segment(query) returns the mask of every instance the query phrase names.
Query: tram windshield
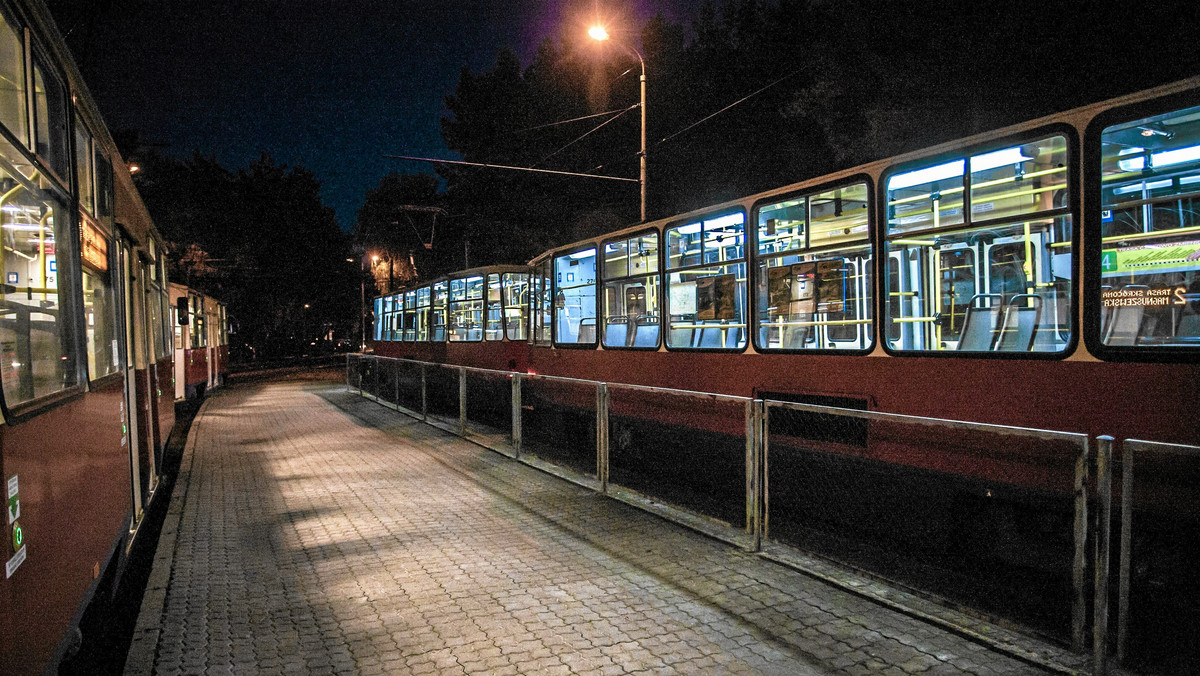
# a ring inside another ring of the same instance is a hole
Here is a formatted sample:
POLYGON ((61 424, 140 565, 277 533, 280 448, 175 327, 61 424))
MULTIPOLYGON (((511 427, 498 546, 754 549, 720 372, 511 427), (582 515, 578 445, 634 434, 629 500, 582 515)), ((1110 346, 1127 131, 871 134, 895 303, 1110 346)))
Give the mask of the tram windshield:
POLYGON ((758 318, 757 349, 865 349, 870 346, 872 331, 871 273, 872 249, 869 238, 869 190, 864 182, 811 195, 799 195, 758 209, 757 245, 759 253, 756 276, 758 288, 758 318))
POLYGON ((1194 107, 1107 127, 1102 134, 1101 281, 1099 302, 1101 306, 1101 342, 1109 346, 1167 349, 1200 346, 1200 107, 1194 107))
POLYGON ((888 212, 886 302, 887 313, 886 338, 890 347, 899 350, 990 352, 1062 352, 1069 344, 1072 330, 1071 289, 1073 275, 1072 220, 1069 200, 1067 142, 1064 136, 1051 136, 892 174, 886 180, 888 212))

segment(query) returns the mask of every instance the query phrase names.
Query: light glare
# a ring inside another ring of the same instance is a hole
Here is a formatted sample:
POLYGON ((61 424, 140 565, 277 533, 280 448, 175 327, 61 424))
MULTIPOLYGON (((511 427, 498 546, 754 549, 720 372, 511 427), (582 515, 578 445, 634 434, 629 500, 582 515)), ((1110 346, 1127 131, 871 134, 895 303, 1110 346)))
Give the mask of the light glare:
POLYGON ((596 40, 601 41, 609 39, 609 35, 605 29, 601 26, 593 26, 588 31, 589 36, 596 40))

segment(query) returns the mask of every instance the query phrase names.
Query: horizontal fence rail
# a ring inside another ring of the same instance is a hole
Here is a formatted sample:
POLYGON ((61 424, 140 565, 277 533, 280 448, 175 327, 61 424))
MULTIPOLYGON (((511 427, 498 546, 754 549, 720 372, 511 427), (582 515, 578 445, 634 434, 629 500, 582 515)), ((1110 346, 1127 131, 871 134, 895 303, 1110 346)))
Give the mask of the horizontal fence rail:
POLYGON ((1121 518, 1117 631, 1114 642, 1108 637, 1110 506, 1113 440, 1100 437, 1095 457, 1097 515, 1089 520, 1089 477, 1093 441, 1083 434, 842 408, 812 404, 417 361, 371 355, 347 355, 346 383, 364 396, 525 463, 635 505, 754 552, 792 548, 826 557, 891 580, 889 566, 837 555, 872 543, 839 541, 838 521, 866 516, 865 530, 891 537, 889 512, 901 505, 924 531, 931 552, 944 545, 970 556, 972 543, 998 543, 1031 556, 1050 580, 1063 580, 1058 597, 1069 600, 1064 637, 1078 654, 1086 650, 1087 608, 1091 605, 1093 672, 1106 673, 1108 651, 1115 645, 1118 662, 1125 663, 1131 613, 1137 613, 1136 573, 1139 553, 1135 519, 1134 457, 1181 456, 1200 470, 1200 448, 1128 439, 1121 446, 1121 518), (1002 541, 1040 518, 1047 541, 1002 541), (985 527, 976 532, 966 529, 964 541, 944 537, 947 525, 969 517, 985 527), (1093 585, 1086 584, 1089 564, 1095 569, 1093 585), (997 524, 980 516, 995 513, 997 524), (922 446, 921 435, 934 435, 922 446))

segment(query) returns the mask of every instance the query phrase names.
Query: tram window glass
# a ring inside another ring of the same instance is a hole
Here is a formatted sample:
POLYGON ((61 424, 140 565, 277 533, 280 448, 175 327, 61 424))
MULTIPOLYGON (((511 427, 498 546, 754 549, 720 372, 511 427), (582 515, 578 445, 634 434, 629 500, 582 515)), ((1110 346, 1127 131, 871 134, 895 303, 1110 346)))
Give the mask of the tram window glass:
POLYGON ((597 249, 593 247, 554 258, 555 283, 554 314, 554 343, 559 344, 595 344, 597 338, 596 325, 596 261, 597 249))
POLYGON ((1066 349, 1072 333, 1072 225, 1066 179, 1068 162, 1066 137, 1054 136, 894 174, 887 179, 889 218, 887 296, 888 323, 885 332, 890 347, 900 350, 953 350, 969 352, 1060 352, 1066 349), (958 195, 958 210, 936 212, 939 192, 944 207, 947 194, 958 195), (960 193, 970 185, 970 214, 962 214, 960 193), (912 205, 922 203, 924 211, 912 205))
POLYGON ((75 126, 76 168, 76 176, 80 207, 88 214, 95 215, 95 191, 92 143, 92 135, 78 118, 75 126))
POLYGON ((659 328, 659 278, 657 274, 658 246, 658 232, 651 232, 631 238, 605 243, 604 325, 602 340, 605 348, 628 347, 657 348, 659 328))
POLYGON ((65 90, 52 71, 44 66, 39 55, 34 55, 33 64, 35 138, 36 151, 60 177, 68 177, 69 159, 67 153, 67 112, 65 90))
POLYGON ((119 371, 118 358, 114 293, 108 268, 107 241, 92 225, 85 222, 85 227, 91 227, 101 243, 93 245, 99 255, 84 258, 82 270, 83 294, 89 378, 94 380, 119 371))
POLYGON ((429 328, 431 341, 440 342, 446 340, 446 314, 448 287, 448 282, 441 281, 433 284, 432 289, 429 328))
POLYGON ((400 340, 410 342, 416 339, 417 296, 415 290, 411 290, 404 293, 404 311, 401 322, 401 333, 400 340))
POLYGON ((758 232, 767 236, 769 241, 760 244, 757 272, 758 324, 757 344, 758 349, 867 349, 872 342, 872 248, 869 242, 869 192, 866 183, 858 183, 805 197, 794 197, 779 203, 765 206, 758 211, 758 232), (810 226, 806 235, 804 225, 810 226))
POLYGON ((670 272, 666 278, 667 346, 721 349, 741 349, 747 344, 746 315, 745 214, 737 212, 667 229, 667 267, 670 272))
POLYGON ((28 110, 26 96, 26 83, 25 60, 23 32, 17 24, 9 18, 3 7, 0 7, 0 122, 23 144, 28 144, 28 110))
POLYGON ((529 299, 530 287, 530 276, 526 273, 504 273, 502 278, 503 284, 503 296, 502 300, 505 326, 505 331, 509 340, 518 341, 527 340, 527 322, 526 317, 529 299))
POLYGON ((535 268, 533 280, 532 306, 534 327, 534 341, 538 344, 546 345, 550 344, 552 331, 552 286, 551 282, 552 260, 548 258, 539 263, 535 268))
POLYGON ((114 200, 113 171, 111 162, 98 151, 94 154, 96 201, 96 217, 106 220, 113 216, 114 210, 114 200))
POLYGON ((502 290, 499 273, 492 273, 487 276, 486 303, 485 314, 486 312, 485 339, 489 341, 496 341, 503 340, 504 336, 502 290))
POLYGON ((189 293, 190 305, 189 303, 189 310, 190 349, 207 347, 208 344, 205 317, 203 307, 203 297, 189 293))
POLYGON ((454 342, 482 340, 483 280, 483 276, 478 275, 472 277, 450 280, 449 331, 449 340, 454 342))
POLYGON ((383 302, 382 298, 375 298, 373 302, 373 329, 372 338, 377 341, 381 340, 382 330, 384 319, 383 306, 383 302))
POLYGON ((7 403, 12 406, 76 385, 74 324, 69 309, 73 305, 59 290, 71 288, 68 277, 70 265, 58 266, 59 261, 71 261, 72 243, 69 211, 63 207, 64 201, 52 184, 39 174, 22 152, 0 136, 0 181, 5 189, 0 195, 0 236, 3 240, 0 274, 5 286, 0 287, 0 373, 7 403), (10 167, 21 166, 27 173, 11 173, 10 167))
POLYGON ((429 337, 429 318, 430 296, 430 287, 422 287, 416 290, 416 302, 415 333, 414 340, 419 341, 427 341, 429 337))
POLYGON ((1101 285, 1098 298, 1088 299, 1101 305, 1101 340, 1105 345, 1161 350, 1200 346, 1200 142, 1200 107, 1191 107, 1108 127, 1102 132, 1101 285))

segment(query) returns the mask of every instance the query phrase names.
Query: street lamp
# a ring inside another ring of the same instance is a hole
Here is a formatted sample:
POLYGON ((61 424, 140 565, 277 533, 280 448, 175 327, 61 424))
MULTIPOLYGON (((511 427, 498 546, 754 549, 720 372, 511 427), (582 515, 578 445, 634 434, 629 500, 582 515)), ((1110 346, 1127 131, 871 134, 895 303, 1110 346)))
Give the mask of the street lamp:
MULTIPOLYGON (((646 73, 644 59, 638 50, 625 43, 617 43, 637 56, 641 67, 640 88, 641 134, 640 143, 639 164, 640 174, 639 178, 640 194, 640 215, 642 223, 647 220, 647 145, 646 100, 646 73)), ((598 41, 610 40, 610 35, 603 26, 593 26, 588 31, 589 36, 598 41)))

